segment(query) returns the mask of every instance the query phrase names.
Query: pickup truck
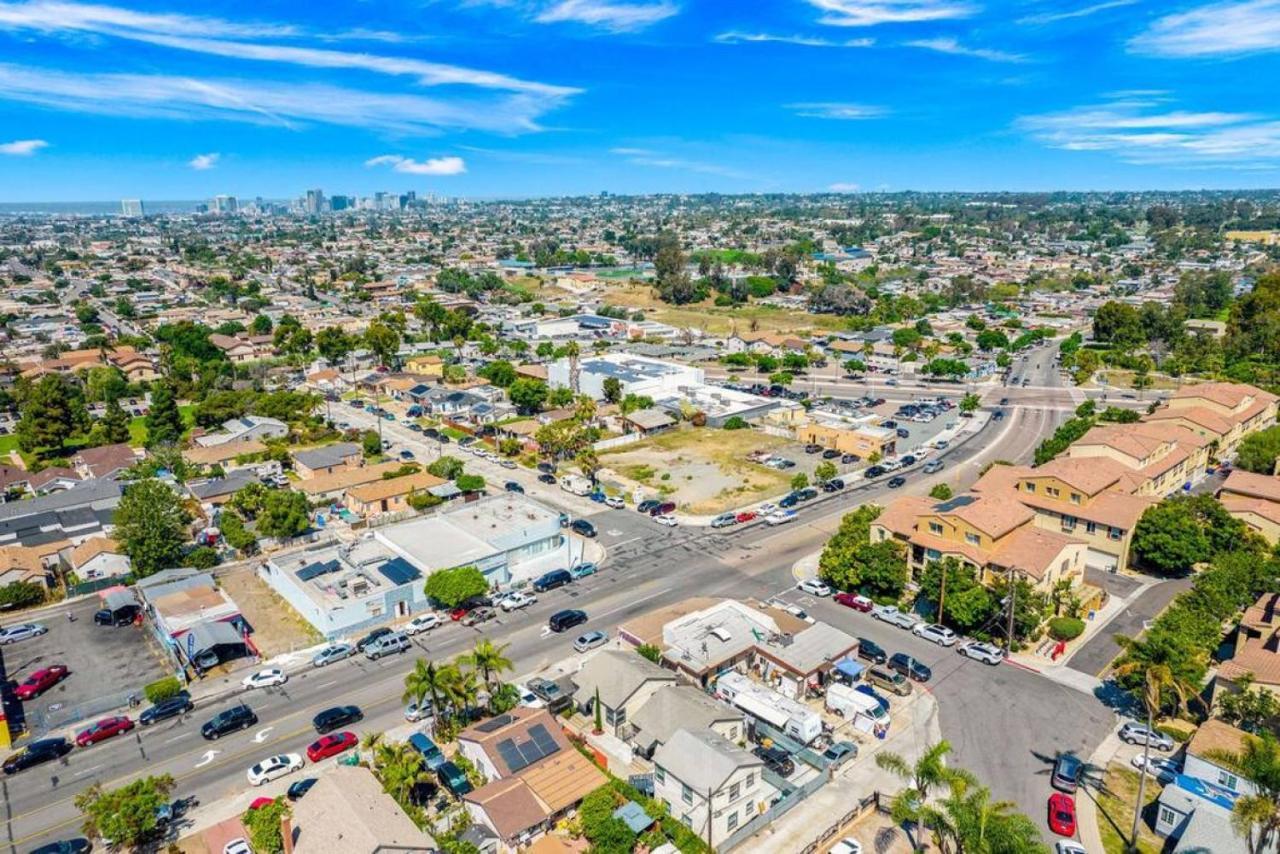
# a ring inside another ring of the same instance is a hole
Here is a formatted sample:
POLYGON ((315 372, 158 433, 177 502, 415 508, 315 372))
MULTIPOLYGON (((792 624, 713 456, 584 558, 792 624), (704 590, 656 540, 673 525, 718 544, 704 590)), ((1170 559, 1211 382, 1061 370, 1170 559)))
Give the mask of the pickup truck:
POLYGON ((897 627, 910 630, 920 622, 919 618, 912 614, 902 611, 895 606, 883 606, 877 605, 872 610, 872 617, 897 627))

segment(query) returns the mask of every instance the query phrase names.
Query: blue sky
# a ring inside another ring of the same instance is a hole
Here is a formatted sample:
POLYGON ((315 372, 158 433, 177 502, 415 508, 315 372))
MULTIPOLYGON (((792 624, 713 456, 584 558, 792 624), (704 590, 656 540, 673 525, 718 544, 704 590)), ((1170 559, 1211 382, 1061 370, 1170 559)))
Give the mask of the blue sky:
POLYGON ((1177 1, 1159 0, 470 0, 163 3, 0 2, 0 201, 205 198, 217 193, 283 198, 316 186, 335 194, 409 189, 468 197, 509 197, 582 193, 843 191, 1254 188, 1280 185, 1280 0, 1177 1))

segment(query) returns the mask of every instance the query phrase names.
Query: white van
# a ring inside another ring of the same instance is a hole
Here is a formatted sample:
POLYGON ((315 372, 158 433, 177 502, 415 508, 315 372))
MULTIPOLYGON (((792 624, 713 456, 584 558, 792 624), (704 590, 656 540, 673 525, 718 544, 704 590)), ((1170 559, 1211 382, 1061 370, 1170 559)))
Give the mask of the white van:
POLYGON ((364 653, 371 661, 387 655, 402 653, 410 647, 410 642, 406 635, 400 632, 395 632, 376 639, 365 647, 364 653))
POLYGON ((833 712, 846 719, 851 719, 860 714, 871 719, 876 724, 889 724, 890 716, 877 699, 850 686, 839 683, 828 684, 825 703, 826 709, 833 712))

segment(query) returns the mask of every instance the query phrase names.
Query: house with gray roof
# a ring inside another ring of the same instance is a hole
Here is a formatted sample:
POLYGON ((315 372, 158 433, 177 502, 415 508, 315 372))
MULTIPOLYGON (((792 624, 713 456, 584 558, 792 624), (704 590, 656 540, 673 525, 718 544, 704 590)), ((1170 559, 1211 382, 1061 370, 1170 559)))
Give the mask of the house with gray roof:
POLYGON ((293 453, 294 469, 301 478, 305 480, 359 466, 362 461, 362 447, 354 442, 340 442, 293 453))
POLYGON ((714 848, 767 808, 778 794, 777 788, 765 779, 762 760, 713 731, 680 729, 654 754, 654 796, 673 815, 714 848))
POLYGON ((241 469, 230 472, 225 476, 187 484, 186 488, 204 507, 209 508, 225 503, 239 490, 258 479, 252 471, 247 469, 241 469))
POLYGON ((740 710, 718 701, 700 690, 684 684, 673 684, 658 688, 629 719, 624 738, 642 755, 650 757, 680 729, 714 731, 734 744, 742 739, 746 730, 744 715, 740 710))
POLYGON ((283 437, 288 434, 288 426, 277 418, 247 415, 242 417, 224 422, 220 431, 196 437, 195 441, 199 446, 208 447, 235 441, 263 440, 283 437))
POLYGON ((25 500, 0 503, 0 546, 9 545, 38 546, 62 540, 77 544, 109 528, 122 495, 122 485, 113 479, 103 478, 78 482, 70 488, 25 500))
POLYGON ((662 687, 676 684, 676 674, 651 662, 633 650, 604 649, 589 659, 572 679, 577 688, 574 694, 574 701, 585 714, 594 714, 594 704, 597 694, 602 708, 602 722, 615 736, 652 696, 662 687))

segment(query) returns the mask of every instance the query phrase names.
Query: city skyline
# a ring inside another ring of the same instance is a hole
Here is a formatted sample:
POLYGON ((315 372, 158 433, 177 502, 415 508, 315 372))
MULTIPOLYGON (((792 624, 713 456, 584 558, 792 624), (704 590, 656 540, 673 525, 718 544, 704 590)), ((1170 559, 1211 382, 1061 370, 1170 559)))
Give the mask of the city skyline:
POLYGON ((422 9, 381 3, 376 12, 340 5, 259 4, 251 17, 225 2, 194 9, 156 3, 99 5, 38 1, 0 4, 0 202, 142 199, 293 198, 309 187, 329 186, 364 195, 380 189, 474 199, 617 193, 1254 189, 1275 186, 1280 160, 1280 123, 1267 85, 1280 71, 1280 0, 1152 4, 1133 0, 1050 0, 1019 4, 954 0, 793 0, 746 8, 665 0, 522 0, 518 2, 435 2, 422 9))

